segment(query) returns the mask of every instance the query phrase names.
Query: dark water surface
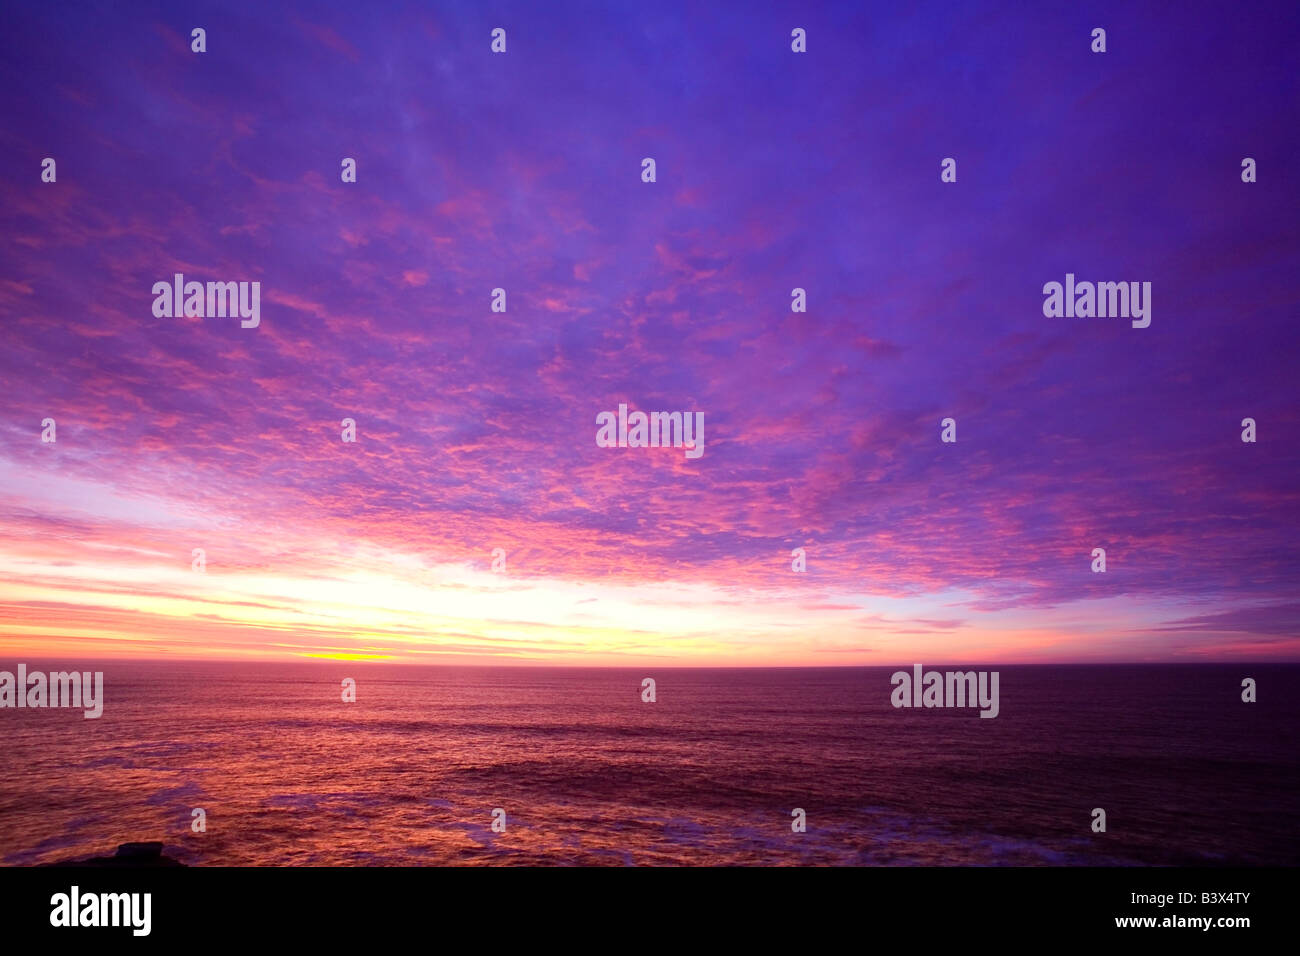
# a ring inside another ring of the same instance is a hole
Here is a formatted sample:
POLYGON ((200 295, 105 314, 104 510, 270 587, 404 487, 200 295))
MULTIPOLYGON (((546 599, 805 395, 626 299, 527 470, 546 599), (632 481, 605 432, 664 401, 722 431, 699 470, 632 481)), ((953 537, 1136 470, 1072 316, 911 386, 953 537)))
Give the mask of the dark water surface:
POLYGON ((104 716, 87 721, 79 710, 0 709, 0 862, 26 864, 107 853, 128 840, 163 840, 171 854, 190 864, 993 864, 1300 864, 1300 665, 980 666, 1000 671, 1000 716, 981 720, 976 709, 893 709, 890 699, 892 668, 647 670, 415 667, 367 664, 101 663, 28 661, 29 669, 105 671, 104 716), (1259 703, 1242 703, 1240 684, 1247 675, 1259 683, 1259 703), (657 679, 657 703, 641 703, 640 681, 657 679), (191 833, 191 809, 206 809, 208 832, 191 833), (358 681, 357 703, 339 699, 344 676, 358 681), (1090 831, 1094 807, 1106 809, 1108 833, 1090 831), (807 811, 807 833, 790 832, 793 808, 807 811), (507 832, 491 832, 492 810, 506 810, 507 832))

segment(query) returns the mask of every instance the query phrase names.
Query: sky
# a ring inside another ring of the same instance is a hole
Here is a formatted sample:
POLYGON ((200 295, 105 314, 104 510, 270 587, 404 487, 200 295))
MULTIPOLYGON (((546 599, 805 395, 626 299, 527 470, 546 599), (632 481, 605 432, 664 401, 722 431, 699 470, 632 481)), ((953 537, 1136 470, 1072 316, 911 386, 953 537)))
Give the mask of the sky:
POLYGON ((1152 4, 220 3, 7 5, 0 71, 7 92, 0 141, 0 657, 339 659, 478 664, 809 666, 907 663, 1300 660, 1300 382, 1297 375, 1300 22, 1293 3, 1152 4), (702 412, 705 450, 597 447, 596 417, 624 403, 632 410, 702 412), (152 286, 179 273, 189 281, 260 281, 261 319, 155 316, 152 286), (1151 322, 1044 315, 1044 285, 1077 280, 1151 282, 1151 322), (356 183, 340 181, 343 157, 356 159, 356 183), (206 53, 191 51, 192 28, 206 30, 206 53), (1242 182, 1243 157, 1257 161, 1257 182, 1242 182), (792 312, 792 289, 806 289, 807 312, 792 312), (807 53, 791 50, 793 28, 806 30, 807 53), (942 419, 956 421, 956 442, 941 442, 942 419), (490 50, 495 27, 506 30, 506 53, 490 50))

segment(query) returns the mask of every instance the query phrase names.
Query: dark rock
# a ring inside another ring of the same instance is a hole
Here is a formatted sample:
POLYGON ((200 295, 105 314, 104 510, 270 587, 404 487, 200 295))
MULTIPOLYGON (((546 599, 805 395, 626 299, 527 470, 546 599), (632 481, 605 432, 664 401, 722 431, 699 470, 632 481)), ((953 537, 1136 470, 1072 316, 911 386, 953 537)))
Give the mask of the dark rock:
POLYGON ((115 856, 119 859, 129 860, 135 862, 155 862, 162 857, 163 846, 162 842, 131 842, 119 845, 115 856))
POLYGON ((180 867, 186 865, 163 854, 164 845, 160 842, 130 842, 119 845, 115 855, 110 857, 98 857, 76 860, 59 861, 44 865, 64 867, 150 868, 155 867, 180 867))

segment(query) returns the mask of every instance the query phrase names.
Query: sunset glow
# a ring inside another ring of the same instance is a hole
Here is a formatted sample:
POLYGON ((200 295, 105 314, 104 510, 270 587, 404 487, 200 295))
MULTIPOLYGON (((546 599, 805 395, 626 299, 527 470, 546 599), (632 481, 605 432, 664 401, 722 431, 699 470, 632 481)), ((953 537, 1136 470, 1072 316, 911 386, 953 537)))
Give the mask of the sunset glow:
MULTIPOLYGON (((901 56, 908 24, 896 22, 889 56, 870 55, 847 38, 873 34, 853 8, 807 13, 819 55, 791 62, 782 17, 746 10, 743 44, 730 14, 703 15, 660 36, 652 11, 588 12, 579 21, 523 7, 509 56, 480 55, 482 23, 412 8, 378 32, 360 9, 337 7, 319 24, 294 17, 244 32, 237 15, 207 27, 241 44, 192 55, 182 24, 104 21, 69 35, 23 79, 44 98, 15 110, 0 216, 9 245, 0 293, 5 345, 0 370, 0 655, 609 665, 815 665, 980 660, 984 662, 1300 660, 1297 599, 1300 433, 1294 361, 1296 176, 1239 182, 1236 153, 1190 158, 1149 124, 1150 102, 1218 102, 1220 70, 1182 78, 1176 100, 1144 63, 1178 55, 1178 37, 1118 10, 1110 29, 1168 49, 1108 52, 1104 83, 1085 43, 1062 69, 1055 22, 1028 20, 1004 62, 974 12, 940 16, 925 28, 926 58, 901 56), (1070 275, 1129 277, 1150 282, 1151 323, 1044 315, 1042 286, 1070 275), (233 318, 156 317, 151 288, 174 277, 261 282, 260 325, 233 318), (702 412, 704 449, 597 447, 597 416, 618 406, 702 412), (1129 155, 1097 155, 1107 124, 1127 131, 1129 155), (57 185, 38 180, 43 155, 60 157, 57 185), (942 185, 939 162, 959 155, 961 179, 942 185), (358 181, 340 183, 340 157, 357 157, 358 181), (1244 416, 1259 421, 1258 443, 1239 440, 1244 416), (658 158, 657 182, 639 180, 645 156, 658 158), (940 442, 940 421, 953 417, 958 441, 940 442), (1107 573, 1089 571, 1096 547, 1107 549, 1107 573), (807 313, 791 312, 794 288, 807 290, 807 313), (807 573, 792 571, 793 549, 806 549, 807 573), (41 442, 44 420, 57 421, 57 442, 41 442), (356 421, 357 442, 341 441, 343 419, 356 421)), ((1275 118, 1293 108, 1290 81, 1250 88, 1215 135, 1283 165, 1275 118)), ((1225 58, 1240 54, 1223 22, 1225 58)))

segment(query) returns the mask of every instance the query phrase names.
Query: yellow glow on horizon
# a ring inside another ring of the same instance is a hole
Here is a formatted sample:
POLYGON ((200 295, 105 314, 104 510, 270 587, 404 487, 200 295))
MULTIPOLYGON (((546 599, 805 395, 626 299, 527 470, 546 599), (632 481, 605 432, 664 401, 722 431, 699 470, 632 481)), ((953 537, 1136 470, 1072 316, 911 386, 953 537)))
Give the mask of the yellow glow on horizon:
POLYGON ((1143 623, 1165 619, 1162 607, 1117 599, 1053 608, 971 611, 971 594, 951 593, 901 597, 821 590, 775 577, 770 586, 740 588, 734 584, 694 580, 640 582, 529 575, 523 568, 502 575, 465 562, 430 563, 428 558, 370 544, 278 540, 268 553, 221 542, 209 546, 206 573, 192 571, 186 549, 125 547, 112 550, 63 538, 54 544, 12 543, 0 556, 0 656, 59 654, 96 657, 223 659, 299 659, 581 666, 831 666, 1095 657, 1098 646, 1122 653, 1127 636, 1143 623))

